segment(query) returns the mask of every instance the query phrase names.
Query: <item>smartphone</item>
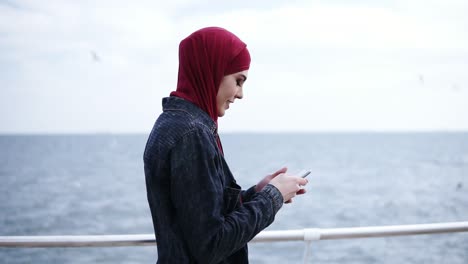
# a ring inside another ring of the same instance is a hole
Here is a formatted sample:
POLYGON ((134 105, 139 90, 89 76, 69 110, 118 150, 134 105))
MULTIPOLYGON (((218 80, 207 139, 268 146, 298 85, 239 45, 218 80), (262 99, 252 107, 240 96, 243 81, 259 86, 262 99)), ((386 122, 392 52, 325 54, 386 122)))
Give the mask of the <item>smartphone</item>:
POLYGON ((300 177, 305 178, 311 173, 311 172, 312 171, 308 171, 306 172, 300 177))

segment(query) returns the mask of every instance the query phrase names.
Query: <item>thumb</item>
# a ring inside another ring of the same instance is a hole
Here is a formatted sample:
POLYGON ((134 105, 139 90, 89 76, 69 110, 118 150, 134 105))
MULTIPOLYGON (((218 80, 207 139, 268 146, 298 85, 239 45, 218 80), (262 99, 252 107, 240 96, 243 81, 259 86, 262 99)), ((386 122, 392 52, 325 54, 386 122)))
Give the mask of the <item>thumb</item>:
POLYGON ((271 179, 279 175, 287 172, 287 167, 284 167, 282 168, 270 175, 271 179))
POLYGON ((297 183, 302 186, 303 186, 307 185, 308 181, 307 179, 303 178, 297 178, 297 183))

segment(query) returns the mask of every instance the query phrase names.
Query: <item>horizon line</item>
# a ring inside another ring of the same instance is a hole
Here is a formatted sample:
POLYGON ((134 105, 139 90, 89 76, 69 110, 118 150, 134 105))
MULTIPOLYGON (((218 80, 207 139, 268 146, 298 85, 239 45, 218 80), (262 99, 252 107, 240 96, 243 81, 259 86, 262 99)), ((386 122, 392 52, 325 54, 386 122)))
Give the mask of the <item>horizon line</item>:
MULTIPOLYGON (((294 131, 289 131, 220 131, 220 134, 421 134, 464 133, 468 133, 468 130, 321 130, 299 131, 294 131)), ((140 131, 133 131, 135 132, 128 131, 114 132, 92 131, 51 131, 23 132, 19 131, 11 132, 0 132, 0 136, 11 136, 22 135, 26 136, 31 135, 43 136, 66 135, 149 135, 150 131, 146 132, 140 131)))

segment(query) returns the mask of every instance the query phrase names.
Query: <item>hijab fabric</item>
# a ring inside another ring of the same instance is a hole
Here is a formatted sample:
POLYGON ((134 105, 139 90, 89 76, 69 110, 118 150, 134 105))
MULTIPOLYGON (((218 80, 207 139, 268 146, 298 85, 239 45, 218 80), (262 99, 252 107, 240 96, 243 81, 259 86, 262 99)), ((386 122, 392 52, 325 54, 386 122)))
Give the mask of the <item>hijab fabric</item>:
MULTIPOLYGON (((206 112, 217 125, 218 116, 217 112, 216 97, 219 87, 224 76, 249 69, 251 59, 245 43, 240 40, 237 36, 223 28, 217 27, 207 27, 196 31, 180 42, 179 49, 179 65, 177 89, 169 95, 182 98, 191 102, 206 112)), ((218 136, 217 139, 218 146, 222 153, 222 147, 218 136)))

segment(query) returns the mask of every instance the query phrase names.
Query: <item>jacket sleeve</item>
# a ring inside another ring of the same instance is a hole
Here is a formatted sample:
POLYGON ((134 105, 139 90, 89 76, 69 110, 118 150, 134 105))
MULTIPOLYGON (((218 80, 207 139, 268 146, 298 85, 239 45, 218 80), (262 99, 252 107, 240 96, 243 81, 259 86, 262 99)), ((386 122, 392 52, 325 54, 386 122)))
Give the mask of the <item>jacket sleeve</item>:
POLYGON ((242 202, 246 202, 250 201, 255 194, 256 194, 255 185, 246 190, 244 190, 241 192, 241 196, 242 202))
POLYGON ((193 257, 200 263, 218 263, 247 244, 254 236, 273 222, 275 215, 284 202, 280 192, 272 185, 268 185, 260 192, 253 194, 250 200, 244 203, 228 214, 224 214, 224 185, 222 181, 221 172, 217 165, 216 146, 210 134, 204 131, 195 130, 186 134, 173 148, 170 155, 171 185, 171 199, 177 215, 174 220, 181 232, 193 257))

